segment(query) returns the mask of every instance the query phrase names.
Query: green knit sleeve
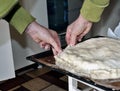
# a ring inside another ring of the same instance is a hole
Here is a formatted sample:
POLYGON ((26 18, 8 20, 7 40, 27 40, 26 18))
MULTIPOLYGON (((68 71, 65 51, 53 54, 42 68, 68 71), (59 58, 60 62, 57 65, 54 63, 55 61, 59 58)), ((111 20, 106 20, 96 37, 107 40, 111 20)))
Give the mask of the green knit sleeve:
POLYGON ((88 20, 92 22, 98 22, 100 20, 101 16, 101 15, 103 12, 104 8, 108 6, 109 5, 109 1, 111 0, 84 0, 83 6, 82 7, 80 11, 81 15, 88 20))
POLYGON ((28 13, 23 7, 20 7, 15 13, 12 18, 11 17, 10 23, 15 29, 16 27, 16 29, 21 35, 23 33, 26 28, 31 22, 35 20, 35 18, 28 13))

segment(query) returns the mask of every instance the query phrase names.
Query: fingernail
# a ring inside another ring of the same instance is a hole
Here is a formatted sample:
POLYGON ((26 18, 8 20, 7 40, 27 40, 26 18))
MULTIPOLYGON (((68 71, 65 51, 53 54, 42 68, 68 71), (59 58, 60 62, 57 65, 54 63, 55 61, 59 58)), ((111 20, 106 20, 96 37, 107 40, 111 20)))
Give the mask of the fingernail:
POLYGON ((77 40, 80 42, 81 40, 82 39, 77 40))
POLYGON ((74 44, 70 44, 70 46, 74 46, 74 44))
POLYGON ((45 50, 50 50, 50 47, 49 46, 45 46, 45 50))

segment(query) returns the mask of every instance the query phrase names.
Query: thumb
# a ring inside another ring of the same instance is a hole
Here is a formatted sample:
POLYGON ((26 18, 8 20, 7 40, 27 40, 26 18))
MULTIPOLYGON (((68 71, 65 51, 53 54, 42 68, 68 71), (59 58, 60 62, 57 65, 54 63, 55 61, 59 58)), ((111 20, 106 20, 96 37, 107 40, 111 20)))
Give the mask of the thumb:
POLYGON ((55 51, 58 53, 60 53, 62 51, 60 45, 59 47, 59 43, 58 45, 57 42, 53 40, 51 40, 50 43, 55 51))

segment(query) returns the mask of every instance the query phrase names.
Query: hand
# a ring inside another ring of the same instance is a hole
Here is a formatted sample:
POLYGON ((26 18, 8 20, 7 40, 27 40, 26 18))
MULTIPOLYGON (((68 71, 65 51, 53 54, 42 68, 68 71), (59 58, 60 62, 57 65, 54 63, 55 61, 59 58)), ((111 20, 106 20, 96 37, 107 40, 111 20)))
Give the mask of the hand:
POLYGON ((68 45, 74 45, 78 42, 76 41, 81 41, 81 40, 83 37, 84 36, 90 31, 92 24, 93 23, 87 20, 83 17, 80 15, 74 22, 67 27, 66 37, 66 41, 68 45))
POLYGON ((42 26, 36 22, 32 22, 27 28, 26 31, 32 38, 34 41, 38 43, 41 47, 46 49, 50 49, 51 46, 54 54, 54 55, 59 54, 57 53, 61 52, 61 46, 58 36, 56 32, 52 30, 50 30, 42 26))

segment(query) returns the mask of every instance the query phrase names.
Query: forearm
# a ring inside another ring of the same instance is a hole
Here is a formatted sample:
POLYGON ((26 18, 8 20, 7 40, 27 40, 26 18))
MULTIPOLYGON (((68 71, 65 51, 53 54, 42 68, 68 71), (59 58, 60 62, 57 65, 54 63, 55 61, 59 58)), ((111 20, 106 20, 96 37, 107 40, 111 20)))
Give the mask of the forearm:
POLYGON ((4 19, 6 19, 19 33, 22 34, 30 23, 36 19, 30 15, 25 9, 18 4, 17 3, 14 7, 7 15, 4 19))
POLYGON ((100 20, 101 16, 102 12, 103 13, 105 6, 106 8, 109 4, 109 1, 111 0, 84 0, 83 6, 82 7, 80 11, 80 12, 83 17, 89 21, 94 22, 98 22, 100 20))

